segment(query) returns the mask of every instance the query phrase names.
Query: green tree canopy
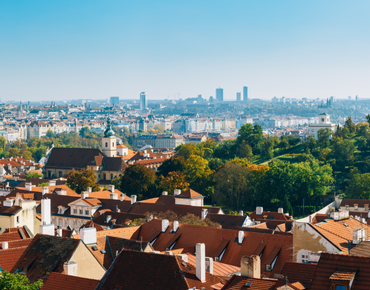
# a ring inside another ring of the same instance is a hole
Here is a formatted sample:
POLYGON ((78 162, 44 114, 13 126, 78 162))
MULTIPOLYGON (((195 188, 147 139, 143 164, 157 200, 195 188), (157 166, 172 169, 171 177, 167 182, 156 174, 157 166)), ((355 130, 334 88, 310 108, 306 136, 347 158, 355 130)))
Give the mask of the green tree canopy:
POLYGON ((97 178, 95 174, 94 170, 88 169, 84 169, 84 168, 79 171, 72 169, 65 177, 67 180, 67 185, 72 189, 78 193, 80 194, 82 191, 86 191, 88 187, 92 187, 93 192, 94 191, 99 191, 100 187, 96 184, 97 178))
POLYGON ((43 283, 41 279, 34 283, 30 283, 29 279, 24 275, 17 273, 13 274, 6 271, 2 271, 1 273, 0 271, 0 289, 7 290, 34 290, 41 289, 43 283))

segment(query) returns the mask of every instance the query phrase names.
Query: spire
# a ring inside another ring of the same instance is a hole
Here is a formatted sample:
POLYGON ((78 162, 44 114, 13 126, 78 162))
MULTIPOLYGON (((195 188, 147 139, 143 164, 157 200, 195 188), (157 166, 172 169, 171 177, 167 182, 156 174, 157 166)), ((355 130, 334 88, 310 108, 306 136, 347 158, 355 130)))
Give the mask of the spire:
POLYGON ((111 121, 110 116, 108 116, 107 121, 107 126, 105 131, 104 132, 104 137, 108 137, 116 135, 114 134, 116 133, 112 130, 111 125, 111 121))

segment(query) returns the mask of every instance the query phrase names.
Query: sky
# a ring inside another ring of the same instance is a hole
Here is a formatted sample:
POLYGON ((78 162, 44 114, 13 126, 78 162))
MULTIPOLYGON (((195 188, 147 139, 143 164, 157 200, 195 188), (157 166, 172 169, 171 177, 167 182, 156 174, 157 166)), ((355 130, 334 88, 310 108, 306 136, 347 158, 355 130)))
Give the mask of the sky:
POLYGON ((75 99, 104 99, 114 95, 124 99, 139 98, 140 92, 145 91, 148 99, 181 98, 194 97, 201 93, 205 99, 215 95, 215 88, 224 88, 224 100, 236 100, 236 92, 241 92, 244 85, 249 87, 250 98, 270 99, 276 96, 290 98, 326 98, 332 96, 343 98, 357 95, 361 98, 370 98, 370 0, 364 0, 205 0, 169 1, 119 0, 68 0, 58 1, 42 0, 24 1, 0 0, 0 99, 21 101, 75 99))

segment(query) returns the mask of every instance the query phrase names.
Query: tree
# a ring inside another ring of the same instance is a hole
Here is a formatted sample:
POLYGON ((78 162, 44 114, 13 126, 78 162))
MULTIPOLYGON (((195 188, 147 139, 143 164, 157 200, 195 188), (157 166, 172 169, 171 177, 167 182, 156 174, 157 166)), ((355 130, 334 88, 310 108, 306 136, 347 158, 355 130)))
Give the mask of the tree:
POLYGON ((6 145, 7 143, 6 139, 2 136, 0 136, 0 148, 4 150, 5 150, 6 145))
POLYGON ((26 179, 34 178, 38 178, 42 177, 42 174, 41 174, 36 171, 29 171, 26 175, 26 179))
POLYGON ((361 174, 356 170, 351 170, 351 176, 349 184, 345 191, 347 197, 355 199, 370 199, 370 173, 367 173, 361 174))
POLYGON ((0 289, 7 290, 34 290, 41 289, 43 283, 41 279, 34 283, 30 283, 29 279, 24 275, 17 273, 13 274, 3 270, 0 274, 0 289))
POLYGON ((369 113, 366 117, 366 119, 370 126, 370 115, 369 113))
POLYGON ((75 169, 72 169, 65 177, 67 180, 67 185, 72 189, 78 193, 80 194, 82 191, 86 191, 88 187, 92 187, 93 191, 100 191, 100 187, 96 183, 97 178, 95 174, 94 170, 84 168, 79 171, 75 171, 75 169))
POLYGON ((293 216, 293 209, 290 202, 289 201, 288 197, 289 196, 285 195, 283 201, 281 205, 282 208, 284 209, 285 213, 289 213, 290 216, 293 216))
POLYGON ((146 167, 140 164, 130 165, 125 171, 125 174, 121 178, 121 184, 120 188, 122 192, 129 196, 132 195, 137 195, 139 200, 140 200, 157 196, 158 193, 156 184, 157 180, 157 177, 154 170, 146 167))
POLYGON ((212 183, 212 172, 209 167, 207 160, 197 155, 192 155, 184 162, 184 168, 183 173, 186 179, 190 184, 190 188, 205 195, 205 196, 210 197, 213 192, 212 183))
POLYGON ((166 160, 158 167, 157 174, 159 176, 163 175, 165 178, 170 172, 174 171, 178 171, 182 172, 184 170, 185 158, 181 156, 177 156, 177 155, 166 160))
POLYGON ((356 132, 356 126, 352 120, 350 116, 349 116, 346 121, 344 127, 347 128, 348 128, 348 129, 351 134, 356 132))
POLYGON ((159 186, 163 191, 167 191, 171 194, 173 194, 175 189, 181 189, 182 191, 186 191, 189 187, 190 184, 187 182, 185 177, 183 173, 178 171, 174 171, 169 173, 166 177, 160 176, 159 186))
POLYGON ((213 158, 209 160, 209 166, 211 170, 215 170, 223 165, 224 165, 224 163, 221 159, 217 158, 213 158))
POLYGON ((326 147, 329 145, 330 136, 332 135, 332 131, 327 128, 323 129, 318 130, 318 143, 321 148, 325 148, 326 147))
POLYGON ((272 159, 274 155, 273 152, 274 145, 273 141, 269 138, 267 138, 263 140, 261 148, 261 156, 269 160, 270 159, 272 159))
POLYGON ((355 149, 356 149, 352 141, 347 139, 337 138, 333 138, 333 144, 332 157, 333 163, 337 169, 343 169, 347 166, 348 166, 352 165, 355 159, 354 156, 355 149))
POLYGON ((246 167, 232 162, 228 162, 219 169, 215 175, 215 190, 213 198, 214 202, 224 205, 233 210, 239 210, 244 207, 248 200, 248 187, 247 176, 251 170, 246 167))

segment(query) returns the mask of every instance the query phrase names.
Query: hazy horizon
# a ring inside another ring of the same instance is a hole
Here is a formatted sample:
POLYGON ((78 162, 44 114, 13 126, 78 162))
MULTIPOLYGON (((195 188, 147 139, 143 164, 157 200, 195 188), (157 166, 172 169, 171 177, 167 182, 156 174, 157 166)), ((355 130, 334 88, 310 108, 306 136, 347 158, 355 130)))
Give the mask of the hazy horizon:
POLYGON ((274 97, 299 98, 303 97, 324 99, 331 96, 341 99, 357 95, 362 99, 369 98, 368 74, 370 45, 369 34, 370 20, 367 15, 370 7, 370 2, 365 0, 357 1, 330 0, 326 1, 257 1, 189 1, 176 3, 169 1, 137 1, 133 2, 117 1, 40 1, 25 2, 0 1, 0 12, 1 41, 0 50, 0 96, 1 100, 41 101, 67 99, 105 99, 116 95, 123 99, 139 99, 140 92, 145 91, 149 100, 179 97, 183 99, 201 94, 206 99, 215 95, 215 88, 224 88, 224 100, 236 100, 236 92, 241 92, 244 85, 248 86, 250 98, 270 99, 274 97))

